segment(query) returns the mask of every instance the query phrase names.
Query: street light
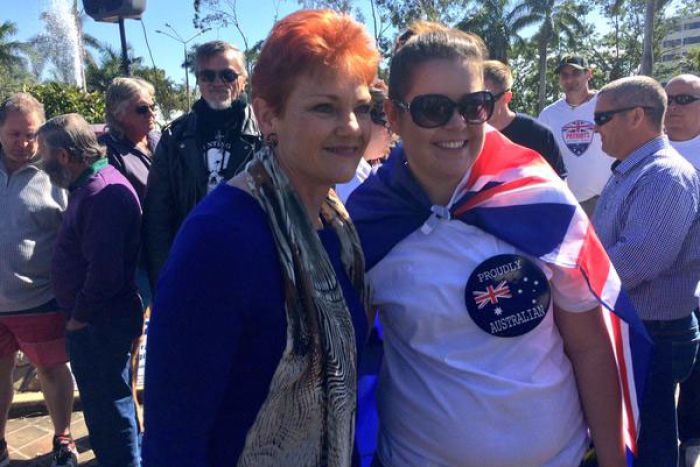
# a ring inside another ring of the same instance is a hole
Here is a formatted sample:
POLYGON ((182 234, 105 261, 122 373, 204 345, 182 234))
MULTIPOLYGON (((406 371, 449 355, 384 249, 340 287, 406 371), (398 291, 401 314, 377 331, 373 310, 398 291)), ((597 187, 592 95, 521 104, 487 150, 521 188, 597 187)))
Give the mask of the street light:
POLYGON ((182 44, 183 48, 185 75, 186 92, 187 102, 187 108, 189 109, 191 105, 190 100, 189 75, 187 64, 188 59, 187 48, 187 44, 204 33, 208 32, 212 28, 205 28, 198 32, 188 39, 185 40, 169 23, 165 23, 165 27, 171 31, 156 30, 155 32, 166 36, 182 44))

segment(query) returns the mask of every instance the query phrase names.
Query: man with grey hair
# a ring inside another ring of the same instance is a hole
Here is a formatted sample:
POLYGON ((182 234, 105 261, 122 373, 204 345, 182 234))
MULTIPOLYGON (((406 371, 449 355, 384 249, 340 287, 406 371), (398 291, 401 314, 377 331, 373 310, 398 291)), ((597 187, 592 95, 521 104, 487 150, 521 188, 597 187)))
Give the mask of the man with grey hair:
POLYGON ((77 466, 77 451, 70 433, 70 423, 73 401, 73 382, 67 364, 64 333, 65 320, 54 298, 50 275, 52 254, 67 201, 66 192, 58 187, 52 188, 47 174, 42 170, 37 151, 36 133, 44 121, 43 105, 28 93, 17 93, 0 103, 0 233, 0 466, 10 465, 5 435, 7 416, 13 397, 13 373, 17 351, 21 350, 36 368, 54 429, 52 466, 77 466))
POLYGON ((67 314, 66 336, 68 353, 80 394, 91 445, 101 467, 135 467, 140 465, 137 421, 130 376, 130 354, 132 342, 141 332, 143 321, 141 302, 135 285, 135 271, 139 249, 141 213, 137 195, 127 179, 110 165, 89 124, 79 114, 69 114, 49 119, 38 131, 39 151, 52 183, 71 192, 56 244, 52 264, 53 289, 59 306, 67 314))
POLYGON ((700 273, 700 178, 694 168, 674 150, 663 133, 663 123, 667 100, 665 92, 656 81, 649 77, 637 76, 614 81, 599 91, 594 116, 596 130, 601 136, 603 150, 616 159, 612 169, 612 175, 602 192, 593 220, 595 228, 630 297, 655 344, 650 360, 645 396, 640 412, 641 429, 638 441, 638 457, 635 467, 677 467, 679 456, 677 422, 674 394, 677 384, 689 375, 697 352, 699 336, 697 319, 692 312, 695 301, 693 294, 700 273))
MULTIPOLYGON (((700 77, 690 74, 682 74, 670 80, 665 87, 668 99, 668 109, 665 120, 665 128, 671 145, 700 171, 700 77)), ((681 449, 685 455, 686 467, 700 467, 700 364, 696 362, 692 374, 681 386, 678 407, 679 437, 681 441, 681 449)), ((700 316, 700 312, 696 307, 696 316, 700 316)), ((700 291, 700 282, 697 287, 700 291)))
POLYGON ((260 145, 259 131, 251 108, 243 99, 247 73, 243 54, 232 45, 222 41, 214 41, 203 44, 197 48, 195 62, 197 80, 202 96, 193 106, 192 111, 174 121, 163 131, 149 175, 144 205, 144 244, 151 283, 154 288, 168 255, 176 233, 187 215, 202 198, 211 191, 223 180, 228 180, 242 170, 260 145))

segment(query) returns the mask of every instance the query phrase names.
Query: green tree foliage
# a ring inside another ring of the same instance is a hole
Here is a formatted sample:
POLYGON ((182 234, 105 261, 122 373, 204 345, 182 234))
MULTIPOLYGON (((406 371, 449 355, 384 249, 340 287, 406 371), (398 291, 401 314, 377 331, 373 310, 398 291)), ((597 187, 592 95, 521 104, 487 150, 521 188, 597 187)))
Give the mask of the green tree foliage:
MULTIPOLYGON (((145 79, 154 86, 156 93, 156 103, 160 108, 163 117, 167 120, 175 113, 187 110, 186 96, 183 86, 176 85, 171 79, 167 78, 164 69, 145 67, 142 57, 133 56, 133 51, 129 47, 128 52, 133 75, 145 79)), ((105 47, 101 55, 99 63, 92 64, 88 63, 86 67, 86 81, 88 90, 99 93, 103 95, 113 79, 123 75, 121 68, 121 53, 109 47, 105 47)))
POLYGON ((25 63, 23 55, 26 51, 26 46, 21 42, 12 40, 12 37, 17 34, 17 29, 16 24, 10 21, 6 21, 0 24, 0 67, 7 68, 23 68, 25 63))
POLYGON ((563 41, 569 48, 573 48, 582 36, 585 28, 581 20, 585 15, 585 7, 578 3, 568 0, 524 0, 513 8, 514 18, 513 27, 517 30, 530 26, 536 26, 537 30, 533 37, 538 53, 538 112, 542 110, 546 102, 547 90, 546 81, 549 68, 547 67, 548 53, 560 46, 563 41))
POLYGON ((480 5, 474 14, 468 15, 455 26, 459 29, 479 35, 487 45, 490 58, 496 60, 507 63, 511 54, 511 42, 523 40, 518 35, 514 24, 515 18, 513 11, 509 8, 510 0, 482 0, 480 5))
POLYGON ((15 23, 8 21, 0 23, 0 98, 4 98, 13 93, 21 90, 23 83, 32 82, 34 81, 33 77, 28 73, 26 65, 27 61, 25 58, 29 49, 26 44, 12 39, 18 32, 15 23))
MULTIPOLYGON (((512 70, 514 76, 513 93, 513 99, 511 103, 511 108, 519 112, 537 116, 540 110, 538 106, 539 74, 538 50, 536 44, 532 41, 524 41, 514 45, 512 58, 509 62, 509 66, 512 70)), ((546 83, 545 106, 560 98, 560 91, 558 83, 558 77, 553 71, 558 64, 559 58, 556 54, 547 59, 546 67, 548 71, 545 75, 546 83)))
POLYGON ((24 91, 28 92, 35 96, 44 106, 47 118, 67 113, 79 113, 90 123, 99 123, 104 122, 104 116, 105 104, 103 94, 98 92, 84 92, 75 85, 53 82, 49 83, 37 84, 25 87, 24 91))
POLYGON ((4 99, 16 92, 22 91, 25 86, 36 83, 36 80, 26 69, 17 67, 0 67, 0 100, 4 99))
POLYGON ((415 0, 411 1, 399 0, 375 0, 376 7, 379 11, 393 26, 399 30, 403 29, 412 22, 418 20, 424 20, 440 22, 448 25, 452 25, 458 20, 464 17, 464 14, 470 2, 469 0, 415 0))

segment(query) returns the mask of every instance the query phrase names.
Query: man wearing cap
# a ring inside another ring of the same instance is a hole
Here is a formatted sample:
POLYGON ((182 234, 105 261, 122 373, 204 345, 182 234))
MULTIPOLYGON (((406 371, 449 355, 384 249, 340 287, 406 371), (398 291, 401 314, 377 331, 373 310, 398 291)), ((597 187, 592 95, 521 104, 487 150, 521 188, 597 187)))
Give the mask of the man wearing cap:
POLYGON ((540 154, 550 165, 563 180, 567 177, 566 169, 556 140, 551 130, 526 114, 513 112, 509 106, 513 96, 512 88, 513 78, 510 68, 505 64, 496 60, 489 60, 484 62, 483 66, 484 84, 487 90, 493 94, 495 99, 494 110, 488 121, 490 125, 494 127, 516 144, 532 149, 540 154))
POLYGON ((552 130, 557 140, 568 174, 567 182, 571 190, 589 217, 593 214, 599 196, 610 175, 610 167, 614 160, 603 152, 599 135, 595 134, 593 116, 596 103, 596 91, 589 89, 589 82, 592 77, 592 70, 586 58, 578 55, 568 55, 563 57, 556 69, 561 87, 566 95, 541 111, 538 119, 552 130))
MULTIPOLYGON (((665 87, 668 100, 668 105, 665 121, 665 128, 670 144, 698 170, 700 170, 700 77, 689 74, 682 74, 670 80, 665 87)), ((686 467, 700 466, 700 363, 696 363, 691 375, 681 386, 678 407, 678 418, 679 438, 681 442, 681 450, 684 452, 686 467)), ((696 307, 695 311, 700 319, 700 313, 696 307)), ((700 282, 696 291, 700 293, 700 282)))

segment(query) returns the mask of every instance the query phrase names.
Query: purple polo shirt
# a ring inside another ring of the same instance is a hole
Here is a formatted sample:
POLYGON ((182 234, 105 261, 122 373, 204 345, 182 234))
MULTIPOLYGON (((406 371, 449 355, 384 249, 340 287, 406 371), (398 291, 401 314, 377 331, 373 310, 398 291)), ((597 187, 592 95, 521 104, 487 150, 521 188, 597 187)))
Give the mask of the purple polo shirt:
POLYGON ((108 165, 106 158, 102 158, 89 167, 70 188, 68 206, 65 212, 56 243, 52 265, 52 274, 54 293, 59 306, 71 317, 82 322, 97 323, 141 314, 141 303, 134 280, 140 242, 141 209, 136 193, 126 178, 113 167, 108 165))

